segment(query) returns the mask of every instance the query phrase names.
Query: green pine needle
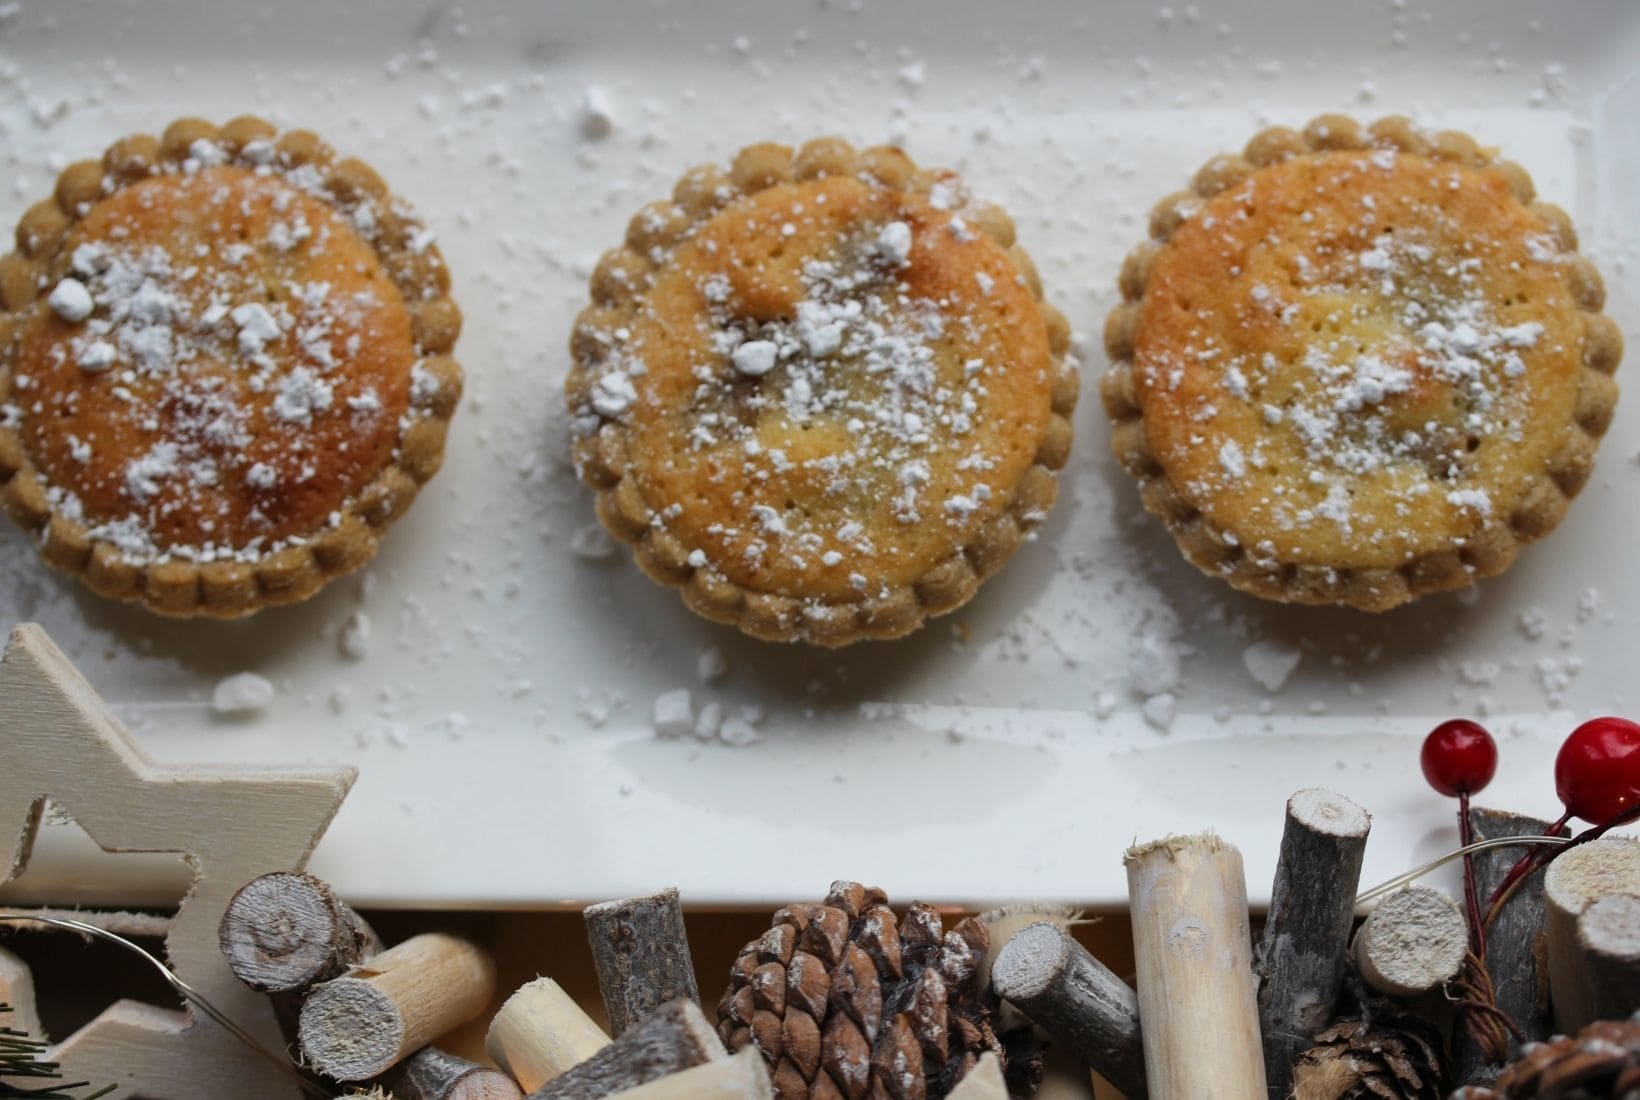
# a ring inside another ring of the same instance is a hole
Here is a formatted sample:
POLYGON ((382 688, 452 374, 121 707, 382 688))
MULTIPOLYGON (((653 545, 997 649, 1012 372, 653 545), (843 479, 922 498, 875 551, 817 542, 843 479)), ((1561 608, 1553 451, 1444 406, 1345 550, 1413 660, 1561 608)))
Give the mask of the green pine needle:
MULTIPOLYGON (((89 1082, 58 1084, 37 1088, 25 1088, 9 1082, 18 1079, 37 1079, 62 1080, 58 1064, 43 1060, 42 1056, 48 1048, 48 1044, 32 1038, 23 1032, 9 1027, 0 1027, 0 1098, 29 1098, 33 1100, 95 1100, 113 1093, 115 1086, 109 1085, 94 1093, 81 1097, 70 1091, 89 1087, 89 1082)), ((0 1002, 0 1016, 12 1013, 12 1007, 0 1002)))

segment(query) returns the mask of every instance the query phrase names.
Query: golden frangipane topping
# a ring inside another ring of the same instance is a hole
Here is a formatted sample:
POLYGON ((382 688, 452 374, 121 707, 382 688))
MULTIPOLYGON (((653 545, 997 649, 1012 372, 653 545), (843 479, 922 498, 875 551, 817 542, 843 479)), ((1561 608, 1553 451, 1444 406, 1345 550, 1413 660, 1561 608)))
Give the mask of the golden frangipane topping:
POLYGON ((1036 461, 1048 424, 1056 373, 1043 314, 1025 277, 998 241, 966 223, 938 187, 929 195, 906 193, 849 174, 773 185, 735 201, 695 228, 666 256, 592 386, 580 429, 594 432, 603 419, 624 424, 629 471, 653 514, 690 552, 690 560, 752 590, 843 603, 909 583, 949 558, 1010 506, 1021 479, 1036 461))
POLYGON ((1206 201, 1177 227, 1148 270, 1135 342, 1133 381, 1153 456, 1175 488, 1253 559, 1353 568, 1395 568, 1507 519, 1573 431, 1586 322, 1568 287, 1564 254, 1553 227, 1519 200, 1504 172, 1385 149, 1314 153, 1271 164, 1206 201))
POLYGON ((320 530, 391 459, 409 403, 415 350, 406 306, 375 252, 333 204, 305 192, 280 175, 224 164, 141 180, 100 199, 76 222, 62 249, 56 280, 23 329, 13 381, 25 444, 67 511, 133 559, 241 554, 320 530))

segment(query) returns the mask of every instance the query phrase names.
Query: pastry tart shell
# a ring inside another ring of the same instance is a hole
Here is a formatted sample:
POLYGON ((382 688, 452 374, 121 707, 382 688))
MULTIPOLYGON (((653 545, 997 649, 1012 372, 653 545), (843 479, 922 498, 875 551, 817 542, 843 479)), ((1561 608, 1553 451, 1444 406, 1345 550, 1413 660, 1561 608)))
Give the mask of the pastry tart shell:
POLYGON ((1274 601, 1385 611, 1431 592, 1462 588, 1507 569, 1525 545, 1552 531, 1590 475, 1598 442, 1612 419, 1618 390, 1612 376, 1622 356, 1623 339, 1616 325, 1601 312, 1605 291, 1597 269, 1579 253, 1569 217, 1559 208, 1536 200, 1531 179, 1518 165, 1500 160, 1463 132, 1423 132, 1398 116, 1363 125, 1342 115, 1323 115, 1299 130, 1273 126, 1252 137, 1241 154, 1214 157, 1196 174, 1189 189, 1163 198, 1149 217, 1150 238, 1128 254, 1119 278, 1121 301, 1107 316, 1103 341, 1111 364, 1101 379, 1101 399, 1112 425, 1112 448, 1121 465, 1137 482, 1144 507, 1162 520, 1191 564, 1243 591, 1274 601), (1337 151, 1406 154, 1490 176, 1540 225, 1580 324, 1571 417, 1541 466, 1522 478, 1510 499, 1494 501, 1475 530, 1392 564, 1298 560, 1277 550, 1261 552, 1214 519, 1200 484, 1180 483, 1159 456, 1157 425, 1148 422, 1134 360, 1143 338, 1144 304, 1159 262, 1178 230, 1210 201, 1271 166, 1337 151))
POLYGON ((149 178, 175 172, 206 145, 214 163, 283 174, 302 171, 311 193, 332 204, 369 205, 374 221, 366 240, 404 303, 413 347, 413 384, 390 456, 350 498, 329 513, 321 529, 284 539, 268 553, 227 554, 208 561, 165 550, 150 560, 136 560, 114 543, 94 535, 92 523, 54 506, 51 480, 34 458, 20 426, 0 424, 0 501, 14 520, 34 538, 46 563, 74 575, 101 596, 141 605, 163 617, 231 619, 310 597, 330 581, 369 563, 385 530, 407 510, 421 487, 441 466, 448 424, 461 395, 463 374, 452 353, 461 325, 461 313, 449 296, 449 275, 436 246, 416 237, 421 227, 369 166, 356 159, 340 158, 311 131, 279 131, 267 121, 246 116, 220 126, 192 117, 172 123, 159 138, 143 133, 116 140, 99 159, 72 164, 60 173, 53 196, 28 209, 17 225, 15 251, 0 262, 0 403, 17 399, 15 367, 24 329, 37 311, 48 309, 45 292, 69 270, 68 244, 75 228, 98 204, 149 178))
MULTIPOLYGON (((1079 378, 1066 358, 1071 338, 1064 316, 1042 300, 1042 285, 1028 256, 1015 244, 1013 222, 998 207, 974 204, 962 208, 968 226, 1003 249, 1043 320, 1050 364, 1047 414, 1022 477, 1005 489, 1006 505, 918 576, 843 599, 764 590, 734 581, 711 560, 703 561, 673 533, 635 475, 632 432, 620 417, 603 417, 573 442, 573 461, 581 479, 597 493, 597 516, 611 535, 628 544, 639 567, 655 582, 678 589, 688 607, 707 619, 734 626, 757 639, 840 647, 865 639, 895 639, 917 630, 928 618, 952 612, 972 599, 980 584, 1008 560, 1046 516, 1057 495, 1056 477, 1069 453, 1079 378)), ((652 203, 631 220, 624 246, 604 254, 591 279, 592 304, 577 320, 571 344, 573 363, 565 385, 572 416, 589 408, 589 394, 615 343, 641 310, 661 255, 727 207, 782 184, 846 175, 921 199, 952 174, 918 168, 900 149, 885 146, 857 150, 841 140, 826 137, 794 149, 778 144, 751 145, 738 153, 729 169, 706 165, 683 174, 670 200, 652 203)))

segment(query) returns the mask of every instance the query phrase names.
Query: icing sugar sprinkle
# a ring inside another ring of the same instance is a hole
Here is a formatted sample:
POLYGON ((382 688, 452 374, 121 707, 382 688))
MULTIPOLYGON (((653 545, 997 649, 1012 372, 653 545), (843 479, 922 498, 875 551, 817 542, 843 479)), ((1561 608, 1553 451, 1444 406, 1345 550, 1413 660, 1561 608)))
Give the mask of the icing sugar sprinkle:
MULTIPOLYGON (((910 264, 917 241, 911 224, 899 219, 860 230, 824 258, 807 258, 797 270, 801 293, 789 317, 751 321, 738 309, 733 286, 723 274, 704 275, 696 288, 705 313, 700 325, 710 353, 694 365, 688 444, 695 452, 709 452, 755 485, 780 475, 798 476, 839 507, 811 510, 796 501, 748 500, 740 526, 715 525, 712 533, 737 539, 751 565, 779 559, 792 568, 830 570, 857 591, 871 591, 869 572, 843 567, 887 552, 860 522, 831 520, 854 499, 883 502, 899 524, 965 524, 995 497, 988 471, 996 464, 970 437, 993 369, 983 358, 970 358, 955 381, 942 368, 935 349, 948 336, 973 338, 962 304, 979 302, 995 288, 991 277, 976 278, 962 302, 929 300, 914 293, 898 274, 910 264), (816 431, 803 455, 788 454, 759 433, 759 424, 778 423, 779 433, 816 431), (943 453, 938 489, 932 458, 943 453)), ((626 413, 637 399, 645 349, 626 330, 593 334, 603 345, 602 361, 573 427, 582 437, 626 413)), ((940 201, 953 206, 964 196, 953 182, 941 185, 940 201)), ((797 208, 769 226, 782 232, 803 216, 797 208)), ((692 547, 687 559, 695 569, 709 565, 709 554, 692 547)), ((684 508, 656 518, 663 526, 684 508)))
POLYGON ((57 316, 68 323, 80 323, 90 316, 94 308, 94 302, 90 293, 82 282, 72 277, 64 277, 53 289, 48 298, 48 305, 57 316))
MULTIPOLYGON (((379 200, 367 195, 340 203, 327 192, 322 175, 309 166, 279 169, 274 147, 246 151, 241 159, 253 175, 244 192, 206 185, 198 174, 230 160, 223 147, 199 140, 177 171, 199 198, 195 209, 204 220, 236 218, 239 202, 267 202, 271 220, 265 239, 221 241, 210 263, 130 239, 123 227, 76 247, 45 303, 53 314, 73 328, 50 352, 59 364, 71 364, 97 381, 86 381, 131 407, 130 422, 142 441, 129 459, 106 475, 93 466, 104 442, 95 431, 71 439, 70 457, 91 476, 104 476, 128 509, 124 514, 93 516, 74 490, 50 485, 47 499, 61 515, 87 524, 91 538, 113 544, 127 561, 144 563, 168 560, 253 560, 299 540, 255 536, 170 546, 154 535, 159 526, 193 499, 202 511, 197 530, 219 531, 210 490, 239 483, 260 494, 315 477, 316 465, 304 455, 315 420, 343 400, 357 432, 386 415, 379 393, 349 384, 346 357, 357 352, 373 315, 383 305, 368 286, 344 293, 327 282, 274 282, 267 256, 288 270, 293 255, 330 244, 331 222, 308 222, 294 202, 297 191, 318 196, 367 240, 377 233, 379 200), (281 431, 281 458, 256 445, 271 430, 281 431), (250 395, 260 395, 270 414, 265 422, 254 421, 250 395)), ((20 423, 26 411, 10 403, 0 413, 8 423, 20 423)), ((257 504, 250 504, 249 526, 270 523, 257 504)), ((411 416, 425 415, 421 398, 413 392, 411 416)), ((74 402, 80 391, 70 388, 52 402, 74 402)), ((42 404, 28 411, 50 415, 42 404)))
MULTIPOLYGON (((1384 306, 1336 305, 1326 319, 1344 331, 1327 330, 1303 351, 1295 365, 1268 353, 1230 355, 1210 340, 1186 354, 1220 369, 1218 395, 1198 398, 1194 419, 1211 423, 1226 402, 1246 404, 1266 426, 1286 425, 1302 448, 1307 480, 1315 494, 1307 504, 1281 490, 1263 498, 1262 505, 1279 524, 1290 529, 1325 524, 1352 535, 1359 519, 1353 493, 1359 477, 1406 468, 1414 473, 1395 490, 1402 511, 1411 499, 1437 490, 1449 505, 1488 520, 1494 512, 1489 493, 1464 481, 1482 439, 1517 439, 1520 428, 1499 398, 1503 383, 1526 373, 1522 352, 1538 346, 1546 334, 1542 323, 1501 324, 1493 314, 1480 283, 1479 259, 1442 260, 1411 229, 1382 234, 1352 257, 1340 257, 1338 282, 1323 279, 1317 262, 1300 255, 1294 288, 1253 285, 1247 310, 1296 325, 1304 297, 1333 296, 1345 303, 1362 288, 1349 273, 1383 296, 1384 306), (1452 392, 1456 411, 1406 412, 1427 380, 1452 392), (1360 338, 1348 331, 1362 311, 1388 310, 1388 335, 1360 338)), ((1198 435, 1192 441, 1213 447, 1220 479, 1233 483, 1277 461, 1265 445, 1198 435)), ((1152 377, 1177 390, 1189 364, 1168 356, 1145 365, 1152 377)))
POLYGON ((732 360, 735 367, 740 373, 752 377, 759 377, 769 372, 774 366, 777 360, 778 350, 775 344, 766 340, 746 341, 732 352, 732 360))

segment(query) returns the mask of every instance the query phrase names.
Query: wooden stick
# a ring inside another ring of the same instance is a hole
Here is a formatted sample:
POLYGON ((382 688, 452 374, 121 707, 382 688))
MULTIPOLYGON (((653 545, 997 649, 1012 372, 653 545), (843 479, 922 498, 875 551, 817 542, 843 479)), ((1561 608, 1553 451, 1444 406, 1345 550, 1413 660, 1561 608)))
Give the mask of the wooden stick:
POLYGON ((1259 981, 1259 1008, 1269 1100, 1285 1100, 1290 1089, 1294 1063, 1317 1032, 1331 1022, 1342 983, 1364 851, 1371 823, 1370 815, 1353 801, 1316 787, 1298 792, 1289 799, 1269 910, 1253 968, 1259 981))
POLYGON ((947 1095, 947 1100, 1010 1100, 1000 1062, 994 1053, 987 1052, 947 1095))
POLYGON ((1413 886, 1385 897, 1364 921, 1353 942, 1352 951, 1365 982, 1378 993, 1397 998, 1420 998, 1437 990, 1458 976, 1469 950, 1469 925, 1458 905, 1444 893, 1430 887, 1413 886))
POLYGON ((295 993, 338 976, 357 963, 381 950, 381 943, 367 923, 336 897, 328 883, 303 872, 277 872, 260 876, 241 888, 230 901, 218 926, 218 943, 234 974, 252 988, 264 993, 295 993))
POLYGON ((501 1071, 462 1059, 431 1047, 426 1047, 407 1058, 381 1077, 377 1083, 397 1100, 519 1100, 524 1095, 516 1082, 501 1071))
POLYGON ((765 1063, 755 1047, 748 1047, 732 1058, 717 1060, 671 1074, 613 1095, 612 1100, 773 1100, 772 1085, 765 1063))
POLYGON ((1633 894, 1610 894, 1591 903, 1584 911, 1578 923, 1578 937, 1590 978, 1592 1010, 1596 1019, 1620 1019, 1633 1012, 1640 1003, 1640 897, 1633 894))
POLYGON ((680 997, 700 1001, 678 891, 671 887, 659 894, 598 904, 583 910, 600 986, 609 1019, 611 1034, 618 1037, 664 1002, 680 997))
MULTIPOLYGON (((991 944, 1004 947, 1018 933, 1033 924, 1047 923, 1068 931, 1073 924, 1088 923, 1079 907, 1062 904, 1037 902, 1024 902, 1005 905, 979 914, 987 928, 991 944)), ((1091 1071, 1084 1061, 1064 1043, 1049 1043, 1043 1055, 1042 1079, 1033 1095, 1038 1100, 1097 1100, 1091 1071)), ((1004 1001, 992 1025, 999 1031, 1031 1023, 1015 1004, 1004 1001)), ((985 987, 993 986, 993 966, 999 951, 986 952, 975 979, 985 987)), ((1137 1058, 1142 1073, 1142 1052, 1140 1048, 1137 1058)))
POLYGON ((368 964, 313 988, 300 1012, 298 1039, 309 1065, 340 1081, 357 1081, 376 1076, 450 1029, 476 1017, 489 1003, 494 992, 495 964, 489 953, 465 938, 443 933, 427 933, 410 939, 370 959, 368 964))
POLYGON ((542 977, 523 985, 502 1006, 492 1022, 485 1041, 488 1055, 527 1091, 531 1091, 609 1046, 610 1038, 553 979, 542 977))
POLYGON ((1140 1029, 1139 1001, 1132 989, 1057 925, 1039 922, 1022 930, 1004 945, 992 965, 992 989, 1126 1094, 1139 1097, 1145 1096, 1145 1052, 1140 1029))
POLYGON ((703 1064, 728 1058, 719 1037, 694 1000, 680 998, 666 1003, 593 1056, 557 1076, 530 1093, 529 1100, 597 1100, 703 1064))
POLYGON ((1597 1018, 1593 1005, 1592 980, 1578 936, 1579 919, 1591 903, 1605 895, 1640 891, 1640 840, 1628 836, 1608 835, 1558 854, 1544 874, 1545 933, 1552 1006, 1556 1030, 1570 1036, 1597 1018))
POLYGON ((1129 849, 1125 857, 1129 886, 1147 1081, 1150 1100, 1267 1100, 1260 1038, 1244 873, 1240 851, 1209 833, 1172 838, 1129 849))
MULTIPOLYGON (((1492 981, 1497 1005, 1516 1023, 1528 1042, 1546 1039, 1552 1031, 1552 1018, 1545 994, 1548 985, 1540 941, 1546 918, 1542 873, 1535 873, 1521 882, 1488 931, 1485 964, 1492 981)), ((1549 823, 1540 819, 1474 807, 1469 815, 1475 840, 1545 834, 1549 823)), ((1490 1085, 1502 1065, 1487 1062, 1465 1027, 1455 1027, 1453 1041, 1456 1082, 1490 1085)), ((1507 846, 1479 852, 1472 857, 1478 895, 1486 900, 1528 848, 1507 846)), ((1511 1040, 1511 1059, 1519 1054, 1518 1044, 1511 1040)))

